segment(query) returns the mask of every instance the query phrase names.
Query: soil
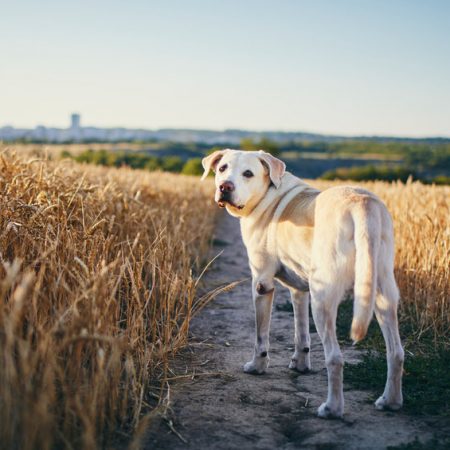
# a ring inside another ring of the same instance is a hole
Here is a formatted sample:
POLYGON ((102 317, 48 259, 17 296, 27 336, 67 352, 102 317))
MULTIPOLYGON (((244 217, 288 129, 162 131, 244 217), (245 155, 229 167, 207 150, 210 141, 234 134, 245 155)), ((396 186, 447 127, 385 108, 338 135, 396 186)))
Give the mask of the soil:
MULTIPOLYGON (((246 250, 241 240, 238 220, 224 214, 220 221, 213 250, 215 256, 223 250, 203 279, 208 290, 228 282, 247 279, 232 290, 218 296, 193 319, 191 330, 191 344, 178 361, 177 378, 172 382, 170 390, 170 407, 160 419, 155 421, 147 433, 144 448, 153 449, 344 449, 381 449, 413 442, 430 442, 437 432, 433 417, 413 417, 401 412, 377 411, 370 400, 371 392, 353 390, 344 383, 345 415, 343 420, 323 420, 316 416, 317 407, 326 399, 327 379, 322 346, 316 332, 311 334, 311 353, 312 371, 307 374, 300 374, 287 368, 293 349, 294 315, 284 307, 289 298, 289 291, 277 285, 271 328, 270 366, 266 374, 259 376, 243 374, 242 365, 251 359, 254 342, 254 318, 246 250)), ((357 363, 362 351, 351 347, 342 347, 345 363, 357 363)))

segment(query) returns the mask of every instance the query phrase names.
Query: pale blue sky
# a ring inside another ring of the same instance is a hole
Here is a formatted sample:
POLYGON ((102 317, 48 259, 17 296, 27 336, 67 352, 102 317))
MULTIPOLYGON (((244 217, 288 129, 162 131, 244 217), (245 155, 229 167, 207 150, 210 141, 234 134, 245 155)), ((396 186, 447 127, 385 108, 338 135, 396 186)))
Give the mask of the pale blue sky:
POLYGON ((161 127, 277 129, 345 134, 426 135, 450 135, 450 1, 426 0, 333 0, 304 1, 224 0, 108 1, 0 0, 0 125, 33 126, 40 124, 66 127, 70 111, 81 112, 84 125, 157 128, 161 127))

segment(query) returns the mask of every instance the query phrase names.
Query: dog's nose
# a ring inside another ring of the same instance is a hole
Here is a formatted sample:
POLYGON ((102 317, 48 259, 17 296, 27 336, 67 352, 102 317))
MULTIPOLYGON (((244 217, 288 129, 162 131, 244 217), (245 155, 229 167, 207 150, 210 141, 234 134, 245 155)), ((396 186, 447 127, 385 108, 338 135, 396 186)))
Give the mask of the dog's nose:
POLYGON ((222 193, 229 192, 235 191, 234 190, 235 188, 233 183, 229 181, 226 181, 222 183, 219 188, 222 193))

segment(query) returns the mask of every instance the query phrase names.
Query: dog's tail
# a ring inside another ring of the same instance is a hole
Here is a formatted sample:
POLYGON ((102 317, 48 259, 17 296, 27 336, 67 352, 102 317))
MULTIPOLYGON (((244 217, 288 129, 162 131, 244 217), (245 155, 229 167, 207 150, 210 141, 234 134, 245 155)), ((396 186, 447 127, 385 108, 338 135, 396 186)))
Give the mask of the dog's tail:
POLYGON ((381 235, 381 222, 380 213, 375 202, 371 199, 367 199, 364 203, 360 204, 352 213, 354 224, 354 238, 356 251, 355 264, 354 305, 353 319, 351 329, 351 338, 355 343, 363 339, 366 334, 371 320, 373 316, 376 292, 377 288, 377 264, 381 235))

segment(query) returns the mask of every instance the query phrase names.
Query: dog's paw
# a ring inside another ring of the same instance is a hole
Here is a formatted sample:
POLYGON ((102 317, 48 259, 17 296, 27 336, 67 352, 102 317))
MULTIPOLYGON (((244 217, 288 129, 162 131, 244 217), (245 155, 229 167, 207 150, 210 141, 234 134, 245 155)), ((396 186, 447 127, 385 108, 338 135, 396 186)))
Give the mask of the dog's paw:
POLYGON ((257 358, 251 361, 246 363, 243 367, 244 372, 248 374, 259 375, 264 374, 269 364, 269 357, 264 357, 266 358, 257 358))
POLYGON ((304 374, 310 372, 311 368, 309 353, 300 355, 296 353, 294 353, 289 364, 289 369, 298 371, 300 373, 304 374))
POLYGON ((392 401, 388 400, 384 395, 380 397, 379 397, 375 403, 375 406, 377 410, 397 411, 398 410, 402 408, 402 400, 400 399, 396 401, 392 401))
POLYGON ((343 408, 331 408, 325 401, 318 409, 318 417, 326 419, 339 419, 343 418, 343 408))

